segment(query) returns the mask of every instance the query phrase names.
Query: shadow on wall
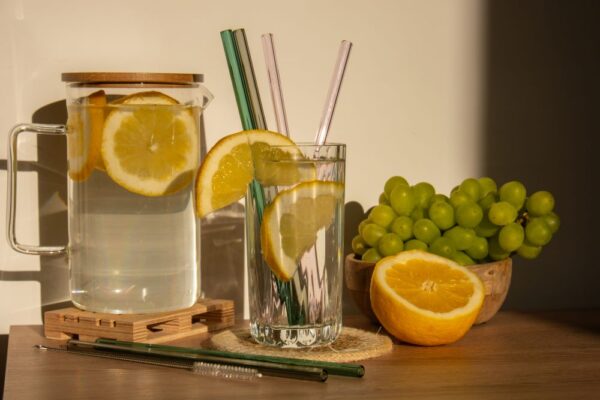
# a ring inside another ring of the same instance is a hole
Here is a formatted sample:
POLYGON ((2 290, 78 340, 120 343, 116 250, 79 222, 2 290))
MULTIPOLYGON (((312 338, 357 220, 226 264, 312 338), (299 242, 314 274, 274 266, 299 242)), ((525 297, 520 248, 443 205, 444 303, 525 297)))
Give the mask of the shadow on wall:
POLYGON ((561 229, 536 261, 516 259, 510 291, 505 306, 514 309, 550 309, 600 307, 600 270, 592 257, 597 254, 598 218, 595 190, 599 182, 595 138, 600 132, 597 115, 600 62, 598 4, 590 1, 554 2, 553 1, 489 1, 487 12, 486 75, 485 111, 483 131, 485 135, 484 172, 500 182, 516 179, 522 181, 530 191, 549 190, 556 196, 557 210, 562 220, 561 229))

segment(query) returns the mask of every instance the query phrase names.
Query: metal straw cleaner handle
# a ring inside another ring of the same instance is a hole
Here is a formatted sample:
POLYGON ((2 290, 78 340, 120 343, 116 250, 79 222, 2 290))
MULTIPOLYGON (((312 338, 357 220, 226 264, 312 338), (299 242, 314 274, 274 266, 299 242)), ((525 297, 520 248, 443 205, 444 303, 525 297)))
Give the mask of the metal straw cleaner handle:
POLYGON ((9 134, 8 143, 7 170, 7 216, 8 220, 7 227, 7 238, 10 245, 13 249, 21 253, 35 255, 58 255, 66 252, 67 246, 44 246, 28 245, 19 243, 16 238, 15 231, 17 180, 17 164, 18 166, 17 151, 18 137, 20 133, 27 132, 32 132, 38 134, 56 135, 57 134, 62 135, 66 134, 65 126, 61 125, 25 124, 19 124, 14 127, 9 134))

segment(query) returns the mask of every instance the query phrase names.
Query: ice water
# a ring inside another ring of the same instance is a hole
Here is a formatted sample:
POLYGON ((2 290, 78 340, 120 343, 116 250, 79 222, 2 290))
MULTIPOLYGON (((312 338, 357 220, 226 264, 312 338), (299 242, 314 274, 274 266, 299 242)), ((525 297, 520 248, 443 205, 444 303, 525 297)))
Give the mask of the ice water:
MULTIPOLYGON (((80 308, 98 312, 121 313, 144 313, 168 311, 189 307, 195 303, 199 294, 199 261, 192 189, 193 175, 187 176, 179 188, 166 194, 157 196, 146 196, 132 192, 112 179, 99 162, 85 179, 69 179, 68 187, 70 248, 69 252, 71 299, 80 308)), ((91 121, 86 117, 92 106, 76 106, 69 109, 70 118, 77 113, 82 116, 82 123, 70 127, 69 135, 81 135, 74 141, 68 139, 68 146, 82 142, 88 145, 90 141, 91 121)), ((200 111, 182 105, 174 105, 173 112, 192 112, 196 117, 200 111)), ((118 105, 105 106, 104 114, 120 109, 118 105)), ((194 135, 199 135, 197 122, 194 135)))
MULTIPOLYGON (((336 199, 331 223, 317 232, 317 239, 313 246, 300 257, 296 271, 289 282, 283 282, 277 279, 262 256, 260 233, 260 220, 255 193, 256 187, 248 192, 246 201, 250 300, 250 328, 252 336, 260 343, 283 347, 301 347, 325 345, 334 341, 341 331, 342 324, 343 236, 344 200, 343 195, 336 199)), ((301 163, 307 163, 316 167, 316 180, 344 183, 344 148, 333 151, 326 159, 318 160, 294 161, 295 165, 302 169, 301 163)), ((264 198, 265 210, 281 192, 294 186, 276 186, 260 185, 264 198)))

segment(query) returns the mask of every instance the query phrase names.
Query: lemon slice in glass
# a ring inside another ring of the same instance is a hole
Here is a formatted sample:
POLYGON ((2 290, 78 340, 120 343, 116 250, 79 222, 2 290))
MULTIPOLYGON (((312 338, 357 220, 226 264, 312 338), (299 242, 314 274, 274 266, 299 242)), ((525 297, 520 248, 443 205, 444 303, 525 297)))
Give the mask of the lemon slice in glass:
POLYGON ((318 232, 330 226, 334 219, 337 207, 343 202, 344 190, 344 185, 340 183, 323 181, 312 181, 301 183, 290 189, 282 191, 276 195, 272 203, 265 208, 261 229, 261 242, 264 259, 280 281, 289 281, 293 276, 303 254, 315 244, 318 232))
POLYGON ((122 98, 115 102, 105 121, 102 140, 102 158, 108 175, 118 184, 131 192, 147 196, 160 196, 174 192, 190 184, 198 164, 199 150, 198 128, 193 110, 180 104, 172 98, 159 92, 142 92, 122 98))
POLYGON ((263 130, 246 130, 226 136, 216 143, 207 154, 200 168, 196 181, 196 213, 201 218, 214 211, 240 200, 246 192, 249 183, 255 179, 264 185, 283 184, 288 185, 314 175, 314 169, 300 173, 294 169, 287 168, 278 172, 266 161, 274 151, 273 146, 284 146, 276 150, 282 159, 296 159, 302 157, 302 153, 289 138, 279 133, 263 130))
POLYGON ((83 181, 89 177, 97 163, 101 161, 101 156, 100 152, 102 140, 102 134, 104 122, 104 115, 106 103, 106 96, 104 91, 100 90, 91 94, 83 99, 81 105, 69 106, 69 118, 67 122, 68 130, 67 138, 68 148, 68 173, 70 178, 77 181, 83 181))

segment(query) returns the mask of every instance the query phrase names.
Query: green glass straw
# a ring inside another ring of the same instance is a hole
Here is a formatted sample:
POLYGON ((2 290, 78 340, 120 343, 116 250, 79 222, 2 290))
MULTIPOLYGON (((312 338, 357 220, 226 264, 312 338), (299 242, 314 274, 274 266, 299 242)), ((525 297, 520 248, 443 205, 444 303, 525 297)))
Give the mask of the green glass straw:
POLYGON ((127 353, 142 356, 148 356, 173 361, 204 362, 249 368, 254 368, 264 375, 309 380, 323 382, 327 380, 328 374, 324 369, 316 367, 309 366, 287 365, 279 363, 265 362, 257 360, 227 358, 215 355, 208 355, 188 353, 178 353, 149 348, 120 346, 116 345, 90 342, 81 341, 72 339, 67 342, 67 346, 74 346, 86 348, 116 351, 123 353, 127 353))
POLYGON ((327 362, 323 361, 300 359, 261 355, 230 352, 200 348, 190 348, 175 346, 155 344, 138 343, 108 339, 97 339, 95 343, 108 344, 117 346, 149 349, 153 349, 167 352, 195 354, 220 357, 232 359, 237 359, 261 361, 288 365, 305 366, 320 368, 326 370, 328 374, 333 375, 353 377, 362 377, 365 372, 364 366, 357 364, 327 362))
MULTIPOLYGON (((255 79, 250 56, 244 31, 240 29, 235 31, 227 30, 221 32, 221 36, 229 69, 243 129, 266 129, 262 108, 255 79)), ((297 325, 303 323, 303 313, 297 312, 300 308, 292 293, 292 288, 290 282, 282 282, 274 276, 276 282, 278 293, 281 300, 285 305, 289 325, 297 325)), ((249 187, 256 209, 259 224, 262 223, 262 217, 264 209, 264 195, 261 185, 253 179, 249 187)))

